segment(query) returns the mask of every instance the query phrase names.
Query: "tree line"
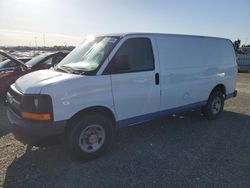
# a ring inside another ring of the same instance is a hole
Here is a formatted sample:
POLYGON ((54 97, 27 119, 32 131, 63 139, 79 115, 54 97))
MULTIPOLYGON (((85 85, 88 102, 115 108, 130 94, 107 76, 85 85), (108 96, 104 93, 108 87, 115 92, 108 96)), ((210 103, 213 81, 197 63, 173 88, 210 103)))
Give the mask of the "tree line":
POLYGON ((241 41, 242 40, 238 39, 237 40, 233 42, 234 47, 236 52, 239 53, 241 53, 240 48, 240 47, 250 47, 250 45, 243 45, 241 46, 241 41))

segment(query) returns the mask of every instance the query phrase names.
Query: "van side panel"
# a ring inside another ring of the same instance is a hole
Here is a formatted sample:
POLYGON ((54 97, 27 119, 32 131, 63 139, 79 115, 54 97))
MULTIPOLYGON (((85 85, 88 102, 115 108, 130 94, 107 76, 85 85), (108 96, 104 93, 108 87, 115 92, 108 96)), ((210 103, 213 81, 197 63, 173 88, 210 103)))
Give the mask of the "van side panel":
POLYGON ((173 108, 199 102, 206 101, 208 98, 212 90, 216 85, 221 84, 225 85, 227 94, 232 93, 235 89, 235 83, 237 72, 237 68, 235 56, 232 46, 229 40, 204 37, 181 36, 169 35, 156 36, 156 38, 159 53, 160 65, 161 95, 161 110, 173 108))
POLYGON ((89 107, 100 106, 105 107, 112 111, 115 116, 114 106, 111 88, 111 81, 109 75, 104 75, 102 76, 84 76, 80 79, 73 79, 65 81, 64 80, 64 84, 57 84, 53 85, 53 84, 48 85, 42 89, 41 93, 46 94, 50 94, 52 98, 53 104, 53 111, 54 121, 68 120, 76 113, 89 107))

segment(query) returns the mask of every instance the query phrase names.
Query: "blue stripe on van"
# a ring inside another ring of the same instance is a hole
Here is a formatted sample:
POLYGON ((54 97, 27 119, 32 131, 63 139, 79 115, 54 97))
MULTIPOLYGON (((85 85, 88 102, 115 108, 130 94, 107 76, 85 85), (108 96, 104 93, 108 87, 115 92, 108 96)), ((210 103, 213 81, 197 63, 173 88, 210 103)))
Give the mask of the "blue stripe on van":
POLYGON ((174 114, 179 113, 193 109, 196 109, 201 107, 205 105, 206 105, 207 101, 202 101, 200 102, 194 103, 187 105, 162 111, 151 113, 134 117, 118 121, 117 123, 117 127, 120 128, 126 127, 133 124, 136 124, 152 120, 160 118, 165 116, 170 116, 174 114))

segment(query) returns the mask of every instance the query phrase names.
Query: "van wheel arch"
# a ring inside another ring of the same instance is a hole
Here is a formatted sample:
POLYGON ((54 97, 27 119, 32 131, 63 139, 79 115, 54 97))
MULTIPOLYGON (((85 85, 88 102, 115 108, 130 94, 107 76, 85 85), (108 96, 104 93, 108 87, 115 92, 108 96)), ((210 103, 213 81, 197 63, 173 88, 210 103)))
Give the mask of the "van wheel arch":
POLYGON ((207 119, 212 120, 217 118, 223 110, 224 106, 224 101, 226 97, 226 90, 224 85, 222 84, 218 84, 218 85, 214 87, 210 94, 206 105, 201 108, 202 112, 207 119))
POLYGON ((70 158, 75 159, 91 160, 96 158, 104 154, 111 147, 114 135, 115 127, 115 119, 110 109, 103 107, 97 106, 99 107, 93 107, 84 109, 75 114, 72 118, 68 121, 64 131, 65 131, 64 138, 64 146, 70 158))
POLYGON ((67 124, 65 128, 65 136, 71 130, 73 126, 71 126, 82 118, 82 116, 89 114, 99 114, 104 116, 111 120, 112 122, 113 127, 115 128, 116 122, 115 117, 112 111, 106 107, 102 106, 93 106, 95 107, 90 107, 82 110, 73 115, 67 122, 67 124))
POLYGON ((211 92, 209 96, 209 97, 214 93, 218 91, 220 91, 223 95, 225 99, 226 92, 226 88, 225 85, 221 84, 219 84, 215 86, 211 92))

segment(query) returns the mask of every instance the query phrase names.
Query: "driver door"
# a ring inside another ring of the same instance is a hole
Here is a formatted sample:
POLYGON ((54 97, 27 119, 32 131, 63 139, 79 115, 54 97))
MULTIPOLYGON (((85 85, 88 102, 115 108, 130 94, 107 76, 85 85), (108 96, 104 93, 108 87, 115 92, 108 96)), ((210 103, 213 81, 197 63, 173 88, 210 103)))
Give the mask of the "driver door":
POLYGON ((159 82, 157 82, 158 63, 155 61, 151 39, 143 37, 145 38, 130 38, 125 41, 120 47, 114 56, 110 63, 109 68, 111 72, 111 79, 114 103, 117 117, 119 121, 118 122, 118 126, 122 127, 131 124, 136 123, 147 120, 149 118, 150 114, 159 110, 160 102, 160 89, 159 82))

